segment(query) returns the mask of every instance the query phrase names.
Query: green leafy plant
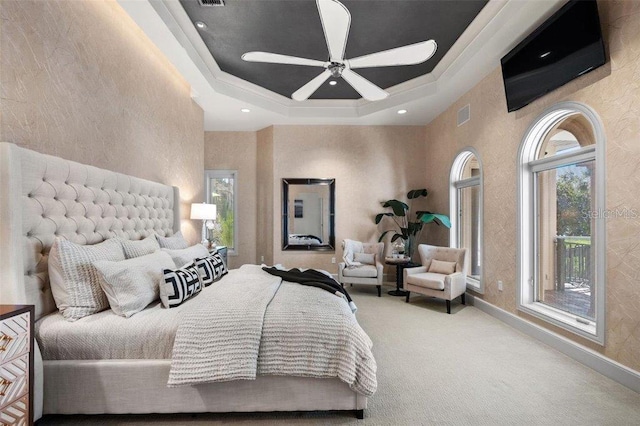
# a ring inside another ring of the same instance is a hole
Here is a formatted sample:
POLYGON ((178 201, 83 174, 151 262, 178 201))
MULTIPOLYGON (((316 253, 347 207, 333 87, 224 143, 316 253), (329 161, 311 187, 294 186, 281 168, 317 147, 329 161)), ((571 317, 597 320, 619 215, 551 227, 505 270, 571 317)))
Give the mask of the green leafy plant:
POLYGON ((381 242, 388 233, 392 233, 391 242, 394 242, 400 238, 405 241, 405 254, 411 257, 415 246, 415 242, 417 238, 421 233, 425 224, 432 223, 450 228, 451 224, 449 217, 443 214, 426 211, 417 211, 412 219, 411 210, 413 200, 418 198, 427 197, 428 193, 427 189, 415 189, 409 191, 407 194, 408 203, 393 199, 382 202, 382 207, 391 209, 391 211, 377 214, 375 218, 375 223, 378 224, 386 217, 390 218, 387 222, 391 221, 395 225, 395 229, 385 230, 381 235, 378 241, 381 242))

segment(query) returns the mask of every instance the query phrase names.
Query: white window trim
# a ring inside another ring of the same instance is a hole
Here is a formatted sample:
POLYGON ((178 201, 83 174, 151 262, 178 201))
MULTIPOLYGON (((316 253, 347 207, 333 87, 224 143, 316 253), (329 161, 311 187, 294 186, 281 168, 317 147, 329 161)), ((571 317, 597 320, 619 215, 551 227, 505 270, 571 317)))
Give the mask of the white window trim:
POLYGON ((605 209, 605 142, 604 128, 598 115, 588 106, 575 102, 562 102, 547 109, 534 121, 527 131, 520 145, 517 161, 518 193, 518 217, 517 228, 518 232, 517 275, 517 309, 595 342, 604 345, 605 336, 606 260, 606 224, 603 217, 598 216, 595 222, 594 237, 596 290, 595 323, 585 324, 582 318, 535 301, 536 256, 537 251, 535 183, 534 172, 551 169, 564 165, 595 159, 596 164, 595 205, 596 211, 605 209), (596 145, 583 148, 575 152, 537 160, 541 142, 549 131, 566 118, 580 113, 592 124, 596 145))
POLYGON ((450 247, 459 248, 458 236, 459 232, 458 227, 459 227, 458 212, 459 208, 458 189, 479 185, 479 235, 481 275, 479 280, 471 276, 466 277, 467 288, 480 294, 484 294, 484 282, 483 278, 485 273, 484 269, 484 221, 483 168, 482 161, 477 151, 472 147, 466 147, 457 154, 452 165, 450 173, 450 194, 449 198, 450 202, 450 219, 451 223, 450 234, 450 247), (478 162, 480 172, 479 176, 475 176, 467 179, 460 179, 465 165, 467 161, 473 155, 478 162))
POLYGON ((210 178, 227 178, 232 177, 233 181, 234 203, 233 207, 234 221, 234 234, 233 249, 228 248, 227 255, 230 256, 238 256, 238 206, 239 202, 238 185, 238 170, 205 170, 205 201, 208 203, 212 203, 211 196, 210 178))

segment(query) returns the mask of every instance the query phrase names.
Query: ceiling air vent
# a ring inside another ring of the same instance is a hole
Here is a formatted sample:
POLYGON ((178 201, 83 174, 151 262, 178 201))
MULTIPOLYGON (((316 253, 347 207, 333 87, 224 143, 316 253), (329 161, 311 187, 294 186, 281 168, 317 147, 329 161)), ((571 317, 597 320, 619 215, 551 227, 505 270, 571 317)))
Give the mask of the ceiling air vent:
POLYGON ((467 105, 460 109, 457 114, 457 126, 460 126, 470 120, 470 106, 468 103, 467 105))
POLYGON ((224 6, 224 0, 198 0, 201 6, 206 7, 224 6))

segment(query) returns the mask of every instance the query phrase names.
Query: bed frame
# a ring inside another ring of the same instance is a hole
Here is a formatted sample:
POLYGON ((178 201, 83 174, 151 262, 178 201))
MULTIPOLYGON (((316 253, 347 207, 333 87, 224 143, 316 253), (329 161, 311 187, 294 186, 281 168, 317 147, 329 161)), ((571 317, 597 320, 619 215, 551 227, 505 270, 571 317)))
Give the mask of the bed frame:
MULTIPOLYGON (((56 310, 49 285, 47 259, 54 237, 61 235, 79 244, 95 244, 112 237, 139 239, 156 232, 162 235, 171 235, 180 229, 179 198, 178 188, 156 183, 39 153, 4 142, 0 144, 0 288, 2 303, 35 304, 35 321, 56 310)), ((139 413, 318 411, 350 410, 362 419, 368 398, 350 389, 348 385, 338 379, 323 379, 281 376, 260 376, 254 381, 237 381, 173 388, 166 387, 170 365, 170 359, 146 360, 89 360, 67 361, 43 360, 35 343, 34 415, 37 420, 44 414, 116 414, 139 413)))

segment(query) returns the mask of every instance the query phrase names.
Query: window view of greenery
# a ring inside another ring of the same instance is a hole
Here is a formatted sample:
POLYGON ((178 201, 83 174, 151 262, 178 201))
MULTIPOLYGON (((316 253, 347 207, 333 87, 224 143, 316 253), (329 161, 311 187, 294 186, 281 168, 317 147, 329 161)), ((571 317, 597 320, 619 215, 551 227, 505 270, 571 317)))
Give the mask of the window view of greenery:
POLYGON ((473 186, 458 189, 459 204, 460 208, 459 233, 459 246, 466 248, 469 254, 467 275, 477 280, 480 280, 481 270, 480 257, 479 222, 480 217, 479 204, 480 188, 478 184, 473 186))
POLYGON ((593 276, 594 272, 592 257, 592 220, 594 161, 589 161, 540 172, 537 177, 539 193, 539 242, 540 246, 538 292, 540 302, 587 319, 594 320, 595 297, 593 276))
POLYGON ((209 187, 211 191, 211 199, 210 203, 217 205, 217 215, 216 226, 211 231, 211 236, 216 244, 225 246, 230 250, 234 250, 234 204, 235 200, 234 187, 234 179, 232 175, 228 177, 211 177, 209 187))

